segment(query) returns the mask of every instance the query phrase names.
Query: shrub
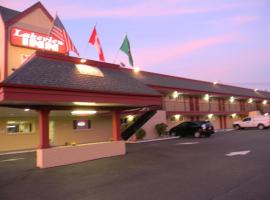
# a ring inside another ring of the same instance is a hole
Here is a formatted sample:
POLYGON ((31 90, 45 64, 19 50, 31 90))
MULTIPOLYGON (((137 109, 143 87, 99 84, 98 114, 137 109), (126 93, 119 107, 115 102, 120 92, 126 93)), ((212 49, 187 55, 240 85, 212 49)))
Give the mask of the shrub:
POLYGON ((144 129, 140 129, 138 130, 137 130, 135 134, 136 134, 136 139, 141 140, 145 137, 146 133, 144 129))
POLYGON ((166 134, 166 130, 168 126, 166 125, 168 124, 162 123, 158 123, 160 124, 156 124, 155 128, 159 136, 165 135, 166 134))

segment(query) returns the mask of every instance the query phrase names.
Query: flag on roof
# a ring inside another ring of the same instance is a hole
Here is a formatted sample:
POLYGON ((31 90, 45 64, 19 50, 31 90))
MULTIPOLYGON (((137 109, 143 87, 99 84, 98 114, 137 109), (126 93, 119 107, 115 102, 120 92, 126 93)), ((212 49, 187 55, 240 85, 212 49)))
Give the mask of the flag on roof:
POLYGON ((50 32, 50 36, 52 36, 58 39, 59 40, 63 41, 66 47, 66 52, 72 51, 78 55, 79 57, 79 53, 73 43, 66 30, 64 26, 57 15, 56 16, 54 20, 53 26, 50 32))
POLYGON ((101 61, 105 61, 104 55, 103 52, 99 38, 97 34, 96 27, 97 26, 95 26, 91 35, 89 39, 89 43, 96 47, 96 48, 98 52, 100 62, 101 61))
POLYGON ((131 52, 130 45, 127 35, 126 35, 122 44, 120 48, 120 50, 124 52, 124 53, 128 55, 129 60, 129 64, 132 66, 134 66, 133 60, 131 52))

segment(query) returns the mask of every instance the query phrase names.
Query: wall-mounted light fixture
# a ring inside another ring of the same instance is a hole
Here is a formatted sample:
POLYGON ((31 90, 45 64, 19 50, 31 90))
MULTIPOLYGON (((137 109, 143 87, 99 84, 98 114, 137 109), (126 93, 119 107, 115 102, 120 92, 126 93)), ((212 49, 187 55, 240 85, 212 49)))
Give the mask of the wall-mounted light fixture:
POLYGON ((175 114, 177 115, 174 115, 175 120, 178 121, 180 120, 181 115, 179 114, 175 114))
POLYGON ((209 94, 205 94, 203 98, 205 101, 209 101, 210 97, 209 94))
POLYGON ((210 120, 215 116, 211 113, 207 115, 208 119, 210 120))
POLYGON ((133 115, 128 115, 127 117, 127 121, 130 122, 132 122, 134 120, 135 116, 133 115))
POLYGON ((133 67, 133 71, 136 73, 140 72, 140 68, 138 67, 133 67))
POLYGON ((233 97, 232 95, 229 100, 230 103, 234 103, 235 99, 234 95, 233 97))
POLYGON ((231 114, 232 119, 233 118, 236 118, 237 114, 235 113, 231 114))

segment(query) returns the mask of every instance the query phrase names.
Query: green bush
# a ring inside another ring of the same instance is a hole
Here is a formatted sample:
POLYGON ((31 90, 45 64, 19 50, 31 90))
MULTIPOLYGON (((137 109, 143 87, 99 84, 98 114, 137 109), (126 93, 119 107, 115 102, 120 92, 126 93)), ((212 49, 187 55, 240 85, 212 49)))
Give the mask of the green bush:
POLYGON ((166 131, 168 126, 166 125, 168 124, 162 123, 158 123, 160 124, 156 124, 155 128, 157 132, 158 135, 161 136, 166 134, 167 132, 166 131))
POLYGON ((135 134, 136 134, 136 139, 141 140, 145 137, 146 133, 144 129, 140 129, 138 130, 137 130, 135 134))

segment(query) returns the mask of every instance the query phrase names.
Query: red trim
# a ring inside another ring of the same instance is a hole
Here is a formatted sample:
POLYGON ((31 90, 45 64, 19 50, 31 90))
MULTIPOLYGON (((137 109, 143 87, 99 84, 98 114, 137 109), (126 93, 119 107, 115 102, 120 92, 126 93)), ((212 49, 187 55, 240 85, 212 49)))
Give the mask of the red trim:
POLYGON ((234 113, 241 115, 242 113, 242 115, 246 115, 248 113, 244 112, 211 112, 213 111, 208 112, 202 111, 198 112, 194 111, 167 111, 168 114, 171 115, 179 114, 189 116, 195 116, 199 115, 197 116, 208 115, 210 113, 214 114, 215 115, 230 115, 234 113))
POLYGON ((194 110, 194 106, 193 97, 191 96, 189 96, 189 101, 190 111, 193 112, 194 110))
POLYGON ((265 99, 270 100, 270 98, 264 97, 266 98, 251 96, 240 96, 236 94, 228 93, 222 93, 206 91, 200 90, 186 89, 178 87, 170 87, 160 86, 149 84, 147 85, 151 87, 153 87, 152 88, 162 92, 162 91, 166 91, 179 90, 185 92, 190 92, 194 94, 203 94, 207 93, 211 95, 211 94, 218 95, 226 97, 231 96, 235 96, 241 98, 252 98, 260 100, 264 100, 265 99))
POLYGON ((227 127, 227 123, 226 116, 224 116, 223 119, 224 125, 224 129, 228 128, 227 127))
POLYGON ((22 12, 18 14, 18 15, 6 22, 7 27, 8 27, 22 19, 22 18, 26 16, 32 12, 36 9, 40 8, 45 14, 50 19, 48 20, 53 21, 53 18, 47 10, 42 4, 41 2, 38 2, 36 3, 22 12))
POLYGON ((48 110, 39 110, 38 113, 39 126, 40 138, 40 144, 39 148, 42 149, 48 148, 50 147, 49 142, 49 115, 50 111, 48 110))
POLYGON ((223 129, 223 116, 219 116, 220 129, 223 129))
POLYGON ((47 90, 59 91, 74 92, 92 93, 108 94, 117 95, 137 96, 150 97, 162 97, 162 95, 156 94, 158 95, 141 94, 135 93, 129 94, 131 93, 118 92, 100 91, 90 90, 92 91, 86 90, 77 89, 65 88, 56 87, 42 86, 25 85, 21 84, 12 84, 0 83, 0 87, 11 88, 15 88, 30 89, 47 90))
POLYGON ((115 94, 91 92, 66 91, 60 90, 51 90, 39 89, 16 87, 3 87, 3 91, 2 94, 3 100, 8 102, 13 101, 18 101, 30 103, 42 103, 71 102, 86 102, 109 103, 134 105, 138 106, 139 105, 162 105, 162 98, 159 96, 136 95, 122 94, 115 94))
POLYGON ((121 112, 119 111, 113 111, 112 114, 112 138, 114 141, 118 141, 121 140, 121 123, 120 125, 121 112))

